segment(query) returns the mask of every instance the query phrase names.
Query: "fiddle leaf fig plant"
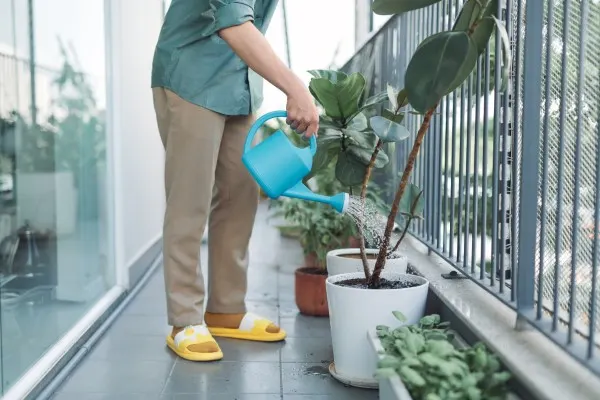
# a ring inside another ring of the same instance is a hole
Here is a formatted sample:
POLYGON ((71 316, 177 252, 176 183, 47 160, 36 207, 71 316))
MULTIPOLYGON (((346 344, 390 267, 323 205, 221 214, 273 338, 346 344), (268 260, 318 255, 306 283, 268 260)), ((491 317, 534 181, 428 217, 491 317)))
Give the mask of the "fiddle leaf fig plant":
MULTIPOLYGON (((366 113, 388 98, 385 92, 365 99, 366 79, 359 73, 347 74, 341 71, 329 70, 314 70, 309 72, 313 77, 310 82, 309 89, 316 100, 323 110, 323 114, 320 119, 320 129, 317 150, 313 162, 313 167, 308 179, 335 160, 336 164, 335 171, 336 177, 344 187, 353 187, 361 184, 367 167, 370 162, 372 153, 377 143, 377 139, 367 117, 366 113)), ((389 161, 388 156, 383 152, 378 152, 373 163, 373 168, 383 168, 389 161)))
MULTIPOLYGON (((422 190, 410 183, 412 173, 423 141, 438 106, 444 97, 459 88, 471 76, 479 57, 485 50, 494 32, 499 35, 502 45, 502 82, 500 90, 505 90, 512 62, 511 58, 508 35, 503 24, 497 17, 499 5, 498 0, 467 0, 463 5, 451 30, 439 32, 424 39, 417 48, 406 68, 404 79, 405 87, 400 90, 388 86, 387 98, 391 108, 384 110, 381 116, 372 116, 369 121, 370 129, 377 138, 371 157, 364 171, 361 195, 362 206, 364 211, 367 188, 373 168, 377 168, 377 160, 384 143, 402 140, 409 137, 409 133, 401 123, 408 113, 422 115, 421 125, 417 131, 392 203, 372 274, 368 266, 362 232, 359 225, 361 257, 366 280, 368 287, 374 289, 379 287, 380 276, 390 255, 397 249, 413 219, 422 217, 422 190), (391 236, 399 212, 405 222, 405 229, 400 239, 394 247, 390 246, 391 236), (409 106, 413 110, 406 110, 409 106)), ((399 14, 433 5, 441 0, 374 0, 371 7, 374 13, 382 15, 399 14)), ((360 106, 352 108, 360 110, 360 106)), ((359 168, 352 172, 357 173, 359 168)))
MULTIPOLYGON (((417 399, 438 400, 446 399, 503 400, 508 396, 508 382, 512 375, 503 369, 497 357, 493 354, 481 342, 472 347, 460 348, 453 344, 454 336, 447 322, 441 322, 440 315, 432 314, 422 318, 419 323, 392 329, 386 326, 378 326, 376 331, 383 348, 383 354, 378 363, 377 376, 384 377, 399 376, 413 398, 417 399)), ((394 312, 395 317, 403 322, 404 316, 398 312, 394 312)))

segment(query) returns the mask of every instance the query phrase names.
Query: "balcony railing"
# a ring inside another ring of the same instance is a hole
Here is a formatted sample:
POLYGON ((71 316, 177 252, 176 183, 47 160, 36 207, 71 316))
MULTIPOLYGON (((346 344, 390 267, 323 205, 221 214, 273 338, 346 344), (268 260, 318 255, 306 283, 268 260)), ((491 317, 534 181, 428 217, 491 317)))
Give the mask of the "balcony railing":
MULTIPOLYGON (((425 220, 413 226, 412 234, 461 272, 459 276, 473 280, 518 312, 520 318, 534 326, 599 375, 598 343, 600 304, 599 276, 600 234, 600 56, 596 50, 600 44, 600 2, 587 0, 530 2, 522 0, 505 0, 497 12, 506 25, 512 50, 509 89, 501 92, 503 59, 497 56, 501 43, 499 36, 491 41, 471 77, 457 90, 442 101, 423 145, 413 179, 425 191, 425 220)), ((444 0, 433 6, 392 18, 366 42, 343 68, 347 72, 359 71, 367 75, 372 93, 385 90, 387 83, 402 88, 405 69, 416 48, 423 39, 434 33, 451 28, 461 1, 444 0)), ((397 182, 413 141, 409 140, 387 150, 396 155, 376 179, 397 182)), ((407 115, 406 124, 410 131, 416 133, 420 116, 407 115)))

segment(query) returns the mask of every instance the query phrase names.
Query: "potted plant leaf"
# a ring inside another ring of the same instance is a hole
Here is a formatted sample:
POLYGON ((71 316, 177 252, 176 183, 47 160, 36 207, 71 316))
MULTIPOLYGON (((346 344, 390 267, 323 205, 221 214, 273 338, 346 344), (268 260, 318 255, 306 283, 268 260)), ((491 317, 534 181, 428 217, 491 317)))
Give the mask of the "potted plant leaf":
MULTIPOLYGON (((470 75, 494 32, 500 37, 503 44, 502 77, 505 85, 511 63, 508 36, 503 25, 496 17, 498 0, 468 0, 464 4, 451 30, 438 33, 424 39, 417 48, 406 68, 404 79, 405 87, 400 90, 389 89, 388 96, 391 107, 378 116, 371 116, 366 122, 377 137, 366 168, 360 169, 363 173, 360 197, 352 199, 356 216, 361 241, 360 258, 354 261, 362 266, 362 272, 329 276, 326 285, 330 312, 334 363, 329 367, 333 376, 351 386, 376 387, 377 383, 373 378, 374 366, 361 362, 369 355, 366 343, 366 326, 398 324, 390 315, 397 307, 406 317, 409 324, 417 323, 424 314, 429 282, 421 277, 384 270, 389 261, 394 258, 405 235, 392 242, 393 225, 400 219, 406 233, 412 220, 422 217, 422 190, 410 182, 415 163, 432 118, 442 98, 461 86, 470 75), (388 216, 384 224, 371 220, 366 197, 372 169, 377 167, 384 144, 405 139, 409 136, 402 122, 407 113, 419 114, 422 119, 393 198, 388 216), (371 232, 380 228, 381 234, 377 241, 377 251, 373 269, 367 257, 368 253, 365 244, 365 231, 371 232)), ((373 11, 379 14, 403 13, 438 3, 434 0, 374 0, 373 11)), ((334 118, 340 115, 334 104, 330 106, 331 86, 319 79, 320 85, 311 84, 311 90, 319 103, 329 105, 334 118)))
MULTIPOLYGON (((504 400, 509 396, 508 383, 512 375, 503 369, 496 355, 492 354, 481 342, 469 347, 457 338, 449 328, 449 324, 441 321, 439 315, 434 314, 423 317, 418 323, 393 329, 387 326, 378 326, 376 330, 369 332, 369 340, 376 356, 377 375, 380 385, 380 400, 399 400, 422 399, 431 400, 454 399, 471 399, 504 400)), ((404 316, 396 311, 395 317, 404 322, 404 316)))

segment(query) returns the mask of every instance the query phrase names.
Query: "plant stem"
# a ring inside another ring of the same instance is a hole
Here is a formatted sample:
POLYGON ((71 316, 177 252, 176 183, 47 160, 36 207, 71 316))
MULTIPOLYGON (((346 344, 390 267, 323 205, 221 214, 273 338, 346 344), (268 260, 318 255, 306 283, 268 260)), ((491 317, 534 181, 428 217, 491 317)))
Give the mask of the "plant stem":
POLYGON ((428 130, 432 117, 437 107, 437 102, 431 109, 426 112, 421 126, 418 132, 414 143, 408 158, 407 163, 402 175, 401 181, 397 190, 387 222, 383 240, 379 251, 374 270, 369 283, 369 288, 375 288, 379 287, 380 275, 385 266, 387 253, 396 216, 397 215, 400 201, 408 185, 414 166, 417 157, 425 135, 428 130))
POLYGON ((360 253, 366 282, 368 283, 371 279, 366 253, 364 233, 362 227, 364 222, 366 201, 367 186, 379 152, 382 147, 383 142, 379 139, 373 152, 368 166, 367 167, 363 180, 360 197, 361 201, 361 217, 358 225, 360 244, 360 253))

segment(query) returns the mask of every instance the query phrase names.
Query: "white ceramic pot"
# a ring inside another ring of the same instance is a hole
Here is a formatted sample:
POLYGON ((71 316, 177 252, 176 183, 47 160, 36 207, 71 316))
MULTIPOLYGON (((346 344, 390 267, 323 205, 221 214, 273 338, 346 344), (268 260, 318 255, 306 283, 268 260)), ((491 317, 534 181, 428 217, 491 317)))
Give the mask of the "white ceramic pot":
MULTIPOLYGON (((357 272, 363 272, 363 266, 362 261, 360 258, 360 249, 356 248, 349 248, 347 249, 339 249, 331 251, 327 255, 327 270, 329 276, 357 272), (349 255, 356 256, 355 258, 347 257, 343 257, 349 255)), ((407 272, 408 261, 405 256, 399 256, 398 258, 388 259, 384 270, 404 274, 407 272)), ((366 255, 377 256, 379 249, 366 249, 366 255)), ((376 259, 369 259, 369 266, 372 273, 376 259)))
POLYGON ((384 270, 381 277, 390 280, 402 280, 416 282, 418 286, 402 289, 382 289, 370 290, 339 286, 336 282, 364 277, 362 272, 329 276, 326 282, 326 286, 330 317, 334 363, 330 367, 330 371, 335 378, 348 385, 367 388, 377 388, 378 383, 374 376, 377 364, 377 358, 370 349, 367 337, 368 331, 379 325, 385 325, 394 328, 403 324, 393 316, 392 311, 400 311, 408 318, 404 324, 415 324, 424 316, 429 284, 426 279, 415 275, 410 275, 384 270))

